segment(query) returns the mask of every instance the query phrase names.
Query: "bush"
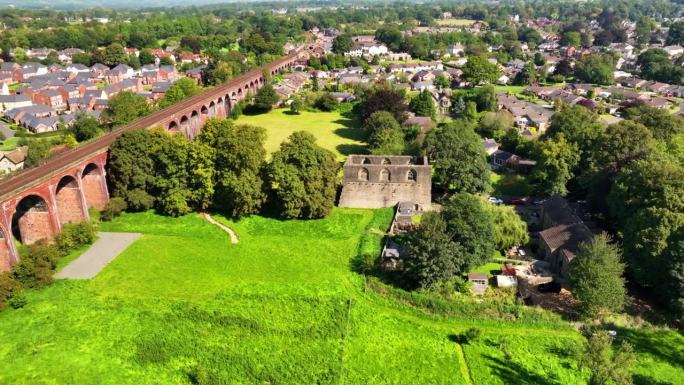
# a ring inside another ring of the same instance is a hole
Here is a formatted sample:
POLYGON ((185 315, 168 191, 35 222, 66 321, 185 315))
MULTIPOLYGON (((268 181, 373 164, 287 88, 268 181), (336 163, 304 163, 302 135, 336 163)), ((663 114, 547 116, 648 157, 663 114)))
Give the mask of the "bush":
POLYGON ((56 244, 61 254, 65 255, 77 248, 93 243, 96 237, 96 230, 94 225, 90 222, 81 222, 77 223, 73 223, 65 224, 61 232, 56 236, 56 244))
POLYGON ((468 344, 471 342, 475 341, 479 338, 481 334, 481 330, 477 328, 473 327, 474 328, 470 328, 463 333, 461 335, 461 339, 464 343, 468 344))
POLYGON ((18 284, 9 273, 0 273, 0 310, 4 307, 7 300, 11 296, 14 291, 18 289, 18 284))
POLYGON ((19 309, 24 307, 28 302, 23 292, 21 291, 17 291, 12 294, 12 295, 9 300, 8 303, 13 309, 19 309))
POLYGON ((100 214, 100 221, 110 221, 116 217, 120 216, 123 211, 127 208, 127 203, 123 198, 119 197, 112 197, 102 210, 100 214))
POLYGON ((336 98, 329 93, 325 93, 319 97, 316 101, 314 107, 322 111, 330 112, 336 109, 339 103, 336 98))
POLYGON ((127 208, 128 208, 134 211, 144 211, 149 210, 153 206, 155 198, 142 189, 135 189, 127 193, 127 208))
POLYGON ((13 278, 23 286, 27 288, 44 286, 48 284, 52 281, 52 274, 58 260, 62 255, 59 249, 56 245, 51 245, 44 241, 41 241, 29 246, 26 256, 22 257, 20 261, 15 265, 13 273, 13 278))

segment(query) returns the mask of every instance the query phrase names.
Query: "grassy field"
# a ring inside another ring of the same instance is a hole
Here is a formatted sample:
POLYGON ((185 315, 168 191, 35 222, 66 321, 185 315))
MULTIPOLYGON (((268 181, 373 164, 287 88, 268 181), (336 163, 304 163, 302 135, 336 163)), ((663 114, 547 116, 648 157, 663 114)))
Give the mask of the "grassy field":
POLYGON ((20 142, 21 142, 21 138, 19 137, 11 137, 13 138, 8 138, 1 142, 0 145, 0 151, 11 151, 17 148, 18 147, 20 142))
MULTIPOLYGON (((232 246, 226 234, 195 214, 179 218, 160 217, 151 212, 128 214, 99 227, 104 231, 139 231, 145 234, 91 281, 66 280, 27 293, 28 305, 20 310, 8 309, 0 313, 0 384, 387 384, 564 385, 583 384, 585 374, 577 369, 576 353, 583 339, 570 325, 554 314, 504 301, 495 304, 479 303, 475 299, 444 300, 427 293, 407 293, 351 272, 356 250, 379 248, 379 233, 386 230, 392 217, 392 210, 335 209, 326 220, 286 221, 256 216, 236 222, 215 216, 238 232, 240 243, 232 246), (458 335, 472 326, 482 329, 481 338, 469 344, 458 343, 458 335)), ((673 331, 619 331, 636 345, 640 357, 636 373, 641 384, 683 384, 684 338, 673 331)))
POLYGON ((267 129, 268 135, 265 146, 269 153, 276 151, 281 143, 293 132, 301 130, 310 132, 316 136, 319 145, 334 152, 339 159, 343 159, 346 155, 358 153, 365 153, 365 145, 360 128, 350 119, 344 117, 338 112, 312 112, 304 111, 298 114, 293 114, 287 109, 277 109, 265 114, 253 115, 243 115, 235 123, 240 124, 249 124, 263 127, 267 129))

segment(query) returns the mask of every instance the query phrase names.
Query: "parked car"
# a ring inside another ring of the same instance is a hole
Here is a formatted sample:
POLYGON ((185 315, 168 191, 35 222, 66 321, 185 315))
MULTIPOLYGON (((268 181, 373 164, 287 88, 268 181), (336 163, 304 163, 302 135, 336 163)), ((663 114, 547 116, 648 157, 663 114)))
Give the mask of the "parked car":
POLYGON ((518 198, 516 199, 512 199, 510 202, 510 204, 515 205, 524 205, 528 204, 528 199, 526 198, 518 198))
POLYGON ((498 204, 496 205, 505 203, 500 199, 492 196, 493 197, 489 197, 488 200, 491 203, 496 204, 498 204))

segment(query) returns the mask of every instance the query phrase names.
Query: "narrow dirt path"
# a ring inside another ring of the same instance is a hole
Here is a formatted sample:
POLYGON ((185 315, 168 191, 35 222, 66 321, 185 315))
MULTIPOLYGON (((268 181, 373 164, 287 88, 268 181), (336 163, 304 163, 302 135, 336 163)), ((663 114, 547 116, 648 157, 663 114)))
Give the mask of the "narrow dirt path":
POLYGON ((217 221, 209 214, 203 211, 200 215, 206 219, 208 221, 213 224, 217 226, 225 232, 230 236, 231 242, 233 244, 238 244, 239 240, 236 234, 232 229, 225 225, 217 221))

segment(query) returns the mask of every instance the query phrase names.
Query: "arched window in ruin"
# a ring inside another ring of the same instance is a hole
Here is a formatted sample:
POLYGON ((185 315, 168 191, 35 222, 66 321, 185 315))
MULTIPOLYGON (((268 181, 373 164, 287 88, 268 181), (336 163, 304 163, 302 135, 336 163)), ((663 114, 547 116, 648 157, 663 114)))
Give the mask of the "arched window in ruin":
POLYGON ((387 158, 383 158, 383 160, 381 162, 382 165, 387 165, 391 164, 390 160, 387 158))
POLYGON ((367 181, 369 178, 369 173, 367 169, 365 168, 361 168, 358 173, 358 179, 362 181, 367 181))
POLYGON ((389 170, 385 169, 382 169, 380 173, 380 181, 382 182, 391 180, 391 176, 389 170))
POLYGON ((370 159, 366 158, 363 158, 362 163, 363 164, 371 164, 371 163, 370 159))
POLYGON ((417 178, 417 173, 414 169, 410 169, 407 174, 407 180, 415 182, 417 178))

